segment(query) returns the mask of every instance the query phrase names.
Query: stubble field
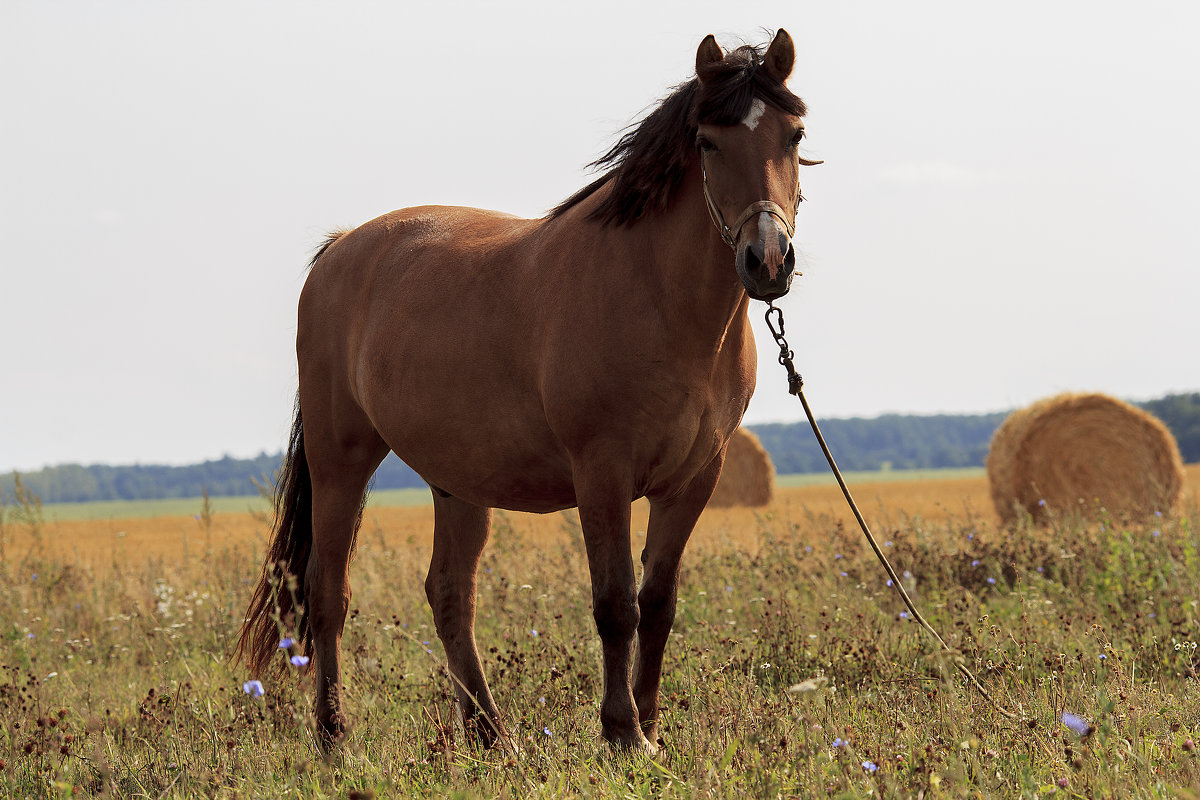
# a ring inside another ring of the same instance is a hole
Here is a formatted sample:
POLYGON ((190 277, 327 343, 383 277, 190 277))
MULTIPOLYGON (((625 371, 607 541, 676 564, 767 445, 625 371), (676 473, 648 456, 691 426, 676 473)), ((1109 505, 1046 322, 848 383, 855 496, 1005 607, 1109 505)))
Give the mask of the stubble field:
MULTIPOLYGON (((367 508, 352 576, 355 593, 343 643, 351 737, 335 758, 322 758, 314 748, 303 667, 284 681, 265 681, 262 697, 242 690, 250 676, 226 659, 259 566, 268 523, 259 514, 209 513, 198 504, 190 516, 62 522, 10 503, 0 533, 0 792, 3 796, 232 797, 563 796, 1194 797, 1200 779, 1199 736, 1200 466, 1189 466, 1189 492, 1180 511, 1087 523, 1063 513, 1048 528, 998 527, 983 479, 857 484, 855 495, 925 614, 1014 720, 975 694, 905 613, 832 486, 783 489, 768 509, 706 512, 684 561, 678 618, 666 658, 661 754, 653 760, 612 754, 598 736, 599 660, 581 535, 575 515, 499 515, 481 566, 478 639, 492 686, 520 753, 474 751, 455 728, 451 692, 422 588, 432 529, 431 508, 367 508)), ((634 548, 645 531, 646 507, 634 508, 634 548)))

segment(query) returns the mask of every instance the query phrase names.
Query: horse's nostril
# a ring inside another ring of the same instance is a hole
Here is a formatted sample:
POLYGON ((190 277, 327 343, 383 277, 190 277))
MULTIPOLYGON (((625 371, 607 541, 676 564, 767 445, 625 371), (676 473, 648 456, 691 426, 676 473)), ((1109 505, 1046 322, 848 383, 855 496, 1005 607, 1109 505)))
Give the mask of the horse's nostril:
POLYGON ((796 260, 794 248, 790 242, 787 245, 786 253, 783 264, 786 271, 790 273, 795 269, 795 261, 796 260))
POLYGON ((747 247, 746 254, 746 266, 747 272, 753 274, 762 268, 764 261, 764 253, 763 249, 753 242, 747 247))

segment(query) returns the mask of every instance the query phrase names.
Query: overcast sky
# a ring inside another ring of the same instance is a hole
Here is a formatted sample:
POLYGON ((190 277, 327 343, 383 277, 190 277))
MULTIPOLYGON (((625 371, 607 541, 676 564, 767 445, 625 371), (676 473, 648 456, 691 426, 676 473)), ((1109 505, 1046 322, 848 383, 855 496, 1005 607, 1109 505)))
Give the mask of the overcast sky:
MULTIPOLYGON (((1062 390, 1098 390, 1134 400, 1200 388, 1196 314, 1200 290, 1200 47, 1200 4, 1181 3, 644 2, 566 3, 38 2, 0 3, 0 382, 0 470, 70 462, 177 463, 279 450, 285 443, 295 388, 295 306, 310 253, 328 228, 355 225, 394 208, 430 203, 472 205, 537 217, 589 180, 583 165, 605 151, 621 128, 691 73, 697 44, 710 31, 728 45, 784 26, 798 42, 798 61, 790 86, 808 102, 808 154, 827 163, 803 172, 805 197, 796 232, 804 273, 782 304, 810 402, 821 417, 1004 410, 1062 390)), ((761 375, 747 422, 799 420, 755 305, 761 375)))

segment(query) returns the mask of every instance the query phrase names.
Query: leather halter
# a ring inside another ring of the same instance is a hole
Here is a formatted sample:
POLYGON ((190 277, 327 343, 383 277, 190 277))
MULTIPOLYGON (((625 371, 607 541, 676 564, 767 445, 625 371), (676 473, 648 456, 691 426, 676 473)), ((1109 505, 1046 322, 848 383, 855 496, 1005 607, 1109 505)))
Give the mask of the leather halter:
MULTIPOLYGON (((703 191, 710 216, 723 241, 736 251, 736 243, 741 230, 748 221, 758 213, 768 213, 781 221, 790 239, 794 234, 794 222, 788 220, 782 207, 770 200, 761 200, 750 204, 739 216, 732 227, 726 224, 720 211, 712 197, 709 186, 703 157, 701 157, 701 166, 703 182, 703 191)), ((797 210, 800 201, 804 199, 802 195, 798 195, 797 210)))

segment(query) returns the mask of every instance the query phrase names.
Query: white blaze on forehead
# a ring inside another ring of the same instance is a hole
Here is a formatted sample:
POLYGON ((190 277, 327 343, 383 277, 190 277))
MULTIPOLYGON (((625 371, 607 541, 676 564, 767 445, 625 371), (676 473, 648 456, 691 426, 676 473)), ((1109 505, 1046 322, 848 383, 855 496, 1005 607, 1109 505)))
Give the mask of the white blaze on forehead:
POLYGON ((754 98, 747 114, 742 123, 751 130, 755 130, 760 120, 766 109, 766 104, 761 98, 754 98))

